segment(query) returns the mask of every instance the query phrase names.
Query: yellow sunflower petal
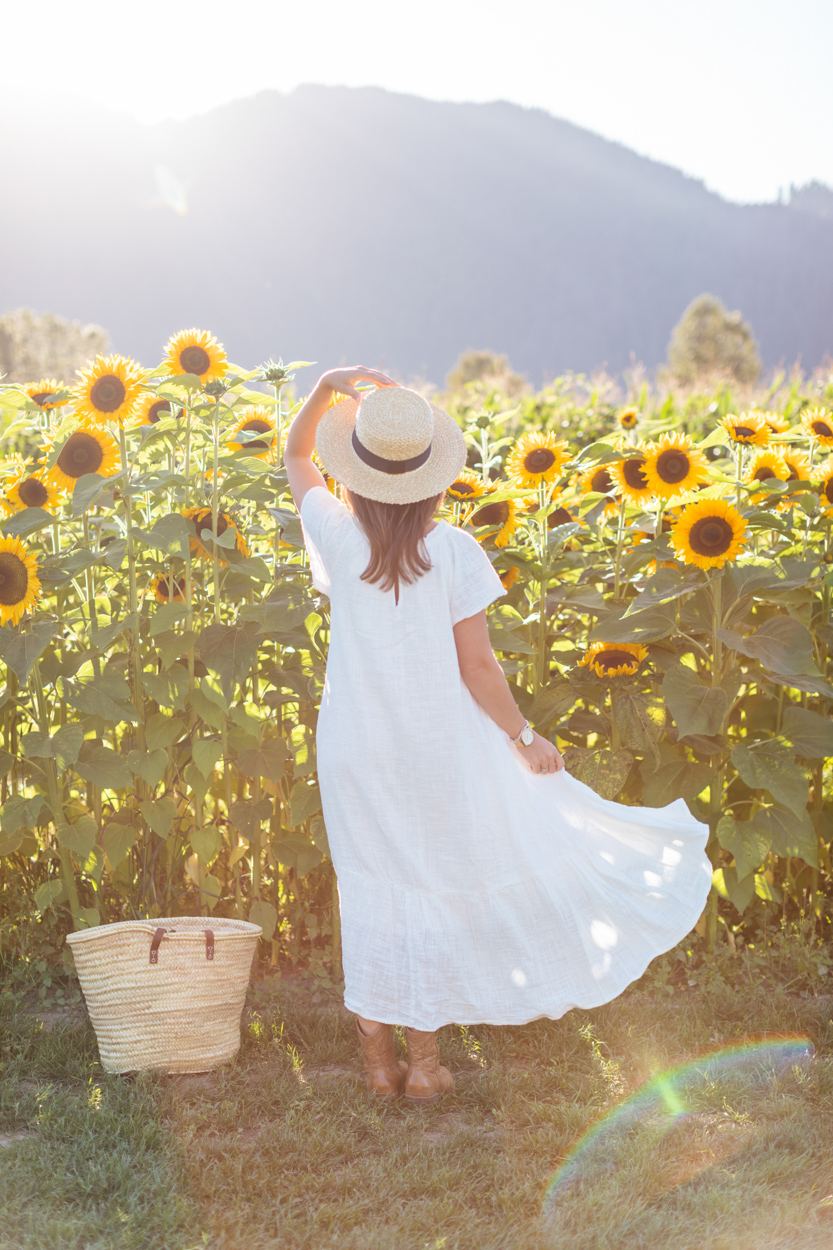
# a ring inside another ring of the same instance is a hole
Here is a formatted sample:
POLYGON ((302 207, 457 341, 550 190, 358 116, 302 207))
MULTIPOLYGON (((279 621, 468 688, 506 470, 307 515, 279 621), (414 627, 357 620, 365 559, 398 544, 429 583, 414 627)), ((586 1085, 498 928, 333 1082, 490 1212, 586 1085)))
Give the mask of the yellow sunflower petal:
POLYGON ((55 443, 63 443, 56 462, 44 475, 44 480, 53 486, 72 492, 78 479, 88 473, 97 473, 104 477, 110 476, 119 464, 119 451, 116 442, 108 432, 93 424, 72 429, 66 437, 66 422, 63 433, 60 428, 55 437, 55 443))
POLYGON ((501 548, 507 545, 511 539, 517 526, 517 506, 514 500, 509 499, 486 504, 477 508, 470 518, 471 525, 476 528, 489 525, 490 529, 485 535, 481 536, 480 541, 493 540, 496 547, 501 548))
POLYGON ((192 374, 198 376, 203 383, 223 377, 227 370, 227 358, 224 350, 212 334, 196 329, 189 329, 172 336, 166 345, 163 365, 170 375, 192 374))
POLYGON ((23 473, 7 489, 5 498, 12 512, 31 507, 39 507, 53 513, 61 502, 61 492, 39 473, 23 473))
POLYGON ((602 679, 635 674, 648 653, 647 648, 644 644, 612 643, 593 643, 579 662, 579 665, 588 667, 602 679))
POLYGON ((141 394, 141 385, 146 374, 134 361, 124 357, 113 355, 106 357, 99 356, 89 368, 77 371, 81 381, 72 389, 76 415, 88 422, 100 423, 109 422, 121 426, 141 394))
POLYGON ((273 414, 269 408, 263 405, 251 405, 242 409, 238 422, 232 429, 228 445, 231 449, 242 450, 254 457, 262 458, 268 456, 269 452, 275 448, 277 435, 277 424, 273 414), (255 434, 265 436, 237 442, 233 436, 242 433, 250 435, 255 434))
POLYGON ((753 410, 739 416, 731 414, 722 419, 719 423, 728 433, 731 441, 737 444, 760 446, 766 445, 770 438, 770 429, 763 417, 759 412, 753 410))
POLYGON ((447 496, 454 501, 466 503, 482 497, 485 492, 485 487, 481 478, 470 470, 464 468, 455 480, 446 489, 447 496))
POLYGON ((637 407, 627 407, 620 410, 617 415, 618 422, 623 429, 630 429, 636 426, 639 414, 637 407))
POLYGON ((671 537, 677 556, 685 562, 704 569, 713 568, 722 568, 726 562, 734 561, 745 543, 746 522, 735 507, 721 500, 705 500, 687 506, 674 526, 671 537))
POLYGON ((813 474, 809 460, 799 448, 780 444, 778 450, 780 456, 788 471, 788 480, 792 481, 799 480, 808 482, 813 474))
POLYGON ((833 416, 823 408, 814 408, 805 412, 802 417, 802 427, 807 436, 817 442, 819 446, 826 448, 833 448, 833 416))
POLYGON ((10 624, 17 626, 25 612, 31 609, 40 597, 41 586, 37 573, 37 559, 17 537, 0 538, 0 625, 10 624))
POLYGON ((168 400, 160 398, 155 392, 149 391, 142 394, 134 410, 136 425, 154 424, 173 416, 182 419, 185 414, 184 409, 171 404, 168 400))
POLYGON ((38 382, 29 384, 24 387, 25 392, 44 412, 67 404, 71 399, 65 384, 54 379, 41 378, 38 382), (61 392, 66 392, 62 399, 58 397, 61 392))
POLYGON ((623 496, 633 503, 643 503, 652 497, 653 491, 645 472, 646 464, 645 448, 641 446, 633 449, 633 453, 623 460, 611 462, 608 467, 615 484, 623 496))
POLYGON ((507 459, 506 466, 507 476, 516 484, 522 487, 536 487, 542 482, 551 482, 557 477, 568 458, 566 442, 560 441, 551 433, 535 432, 525 434, 515 443, 507 459))
MULTIPOLYGON (((193 524, 193 532, 190 539, 191 549, 194 555, 213 560, 214 544, 210 537, 213 532, 211 508, 201 507, 191 507, 182 511, 182 515, 193 524), (203 541, 203 534, 207 535, 203 541)), ((219 511, 217 523, 217 533, 220 537, 229 527, 235 532, 235 545, 238 552, 245 558, 248 554, 247 545, 234 520, 227 512, 219 511)), ((218 560, 223 566, 228 563, 222 548, 217 548, 218 560)))
POLYGON ((691 438, 683 434, 665 435, 658 443, 652 443, 646 448, 643 472, 652 494, 661 499, 667 499, 694 489, 708 478, 706 457, 693 447, 691 438))

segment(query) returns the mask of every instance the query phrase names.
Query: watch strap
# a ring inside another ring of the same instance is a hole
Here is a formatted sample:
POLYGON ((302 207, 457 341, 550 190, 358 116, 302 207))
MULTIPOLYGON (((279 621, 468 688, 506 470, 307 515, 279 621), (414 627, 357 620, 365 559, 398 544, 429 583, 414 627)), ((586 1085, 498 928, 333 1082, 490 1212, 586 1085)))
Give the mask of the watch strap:
POLYGON ((522 736, 527 729, 532 729, 527 719, 516 737, 511 737, 510 740, 513 744, 517 744, 521 741, 522 736))

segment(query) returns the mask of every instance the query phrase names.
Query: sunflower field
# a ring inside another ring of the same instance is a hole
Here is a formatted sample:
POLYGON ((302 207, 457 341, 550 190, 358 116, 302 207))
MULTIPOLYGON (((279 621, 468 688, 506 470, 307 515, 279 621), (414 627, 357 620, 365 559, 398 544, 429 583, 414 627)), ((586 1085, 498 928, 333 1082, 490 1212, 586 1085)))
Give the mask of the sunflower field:
MULTIPOLYGON (((329 604, 314 591, 280 452, 294 410, 293 379, 306 361, 242 371, 206 331, 176 334, 153 371, 120 356, 99 357, 69 386, 54 378, 1 388, 0 661, 6 673, 0 703, 0 955, 59 964, 66 929, 140 916, 218 912, 262 924, 264 960, 331 978, 339 967, 338 903, 315 771, 315 726, 326 661, 329 604)), ((734 405, 730 392, 655 395, 635 387, 631 407, 618 407, 582 379, 562 378, 539 393, 512 399, 476 382, 441 400, 466 430, 469 465, 448 491, 442 517, 473 532, 493 560, 508 593, 489 610, 492 639, 523 713, 561 748, 570 771, 605 797, 629 804, 659 806, 681 798, 710 826, 714 889, 700 928, 709 949, 792 909, 828 923, 833 897, 833 802, 830 783, 833 548, 833 384, 777 379, 762 408, 734 405)))

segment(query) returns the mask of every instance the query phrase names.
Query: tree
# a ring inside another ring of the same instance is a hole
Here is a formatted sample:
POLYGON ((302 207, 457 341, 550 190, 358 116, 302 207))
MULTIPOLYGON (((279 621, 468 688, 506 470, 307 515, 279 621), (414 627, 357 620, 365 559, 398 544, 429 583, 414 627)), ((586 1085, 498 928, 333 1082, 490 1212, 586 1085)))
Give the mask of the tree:
POLYGON ((459 391, 472 382, 483 382, 512 396, 520 393, 527 387, 524 377, 513 372, 511 365, 505 355, 498 355, 490 351, 469 349, 461 354, 446 380, 449 391, 459 391))
POLYGON ((693 300, 674 329, 668 349, 668 369, 677 381, 686 384, 707 380, 730 380, 745 384, 755 384, 762 367, 756 343, 750 326, 742 320, 740 312, 728 312, 719 299, 705 292, 693 300))
POLYGON ((75 370, 97 355, 105 353, 109 345, 108 335, 102 327, 93 324, 85 325, 48 313, 40 315, 29 309, 21 308, 0 316, 0 374, 8 375, 5 380, 15 382, 36 382, 43 376, 70 383, 74 381, 75 370))

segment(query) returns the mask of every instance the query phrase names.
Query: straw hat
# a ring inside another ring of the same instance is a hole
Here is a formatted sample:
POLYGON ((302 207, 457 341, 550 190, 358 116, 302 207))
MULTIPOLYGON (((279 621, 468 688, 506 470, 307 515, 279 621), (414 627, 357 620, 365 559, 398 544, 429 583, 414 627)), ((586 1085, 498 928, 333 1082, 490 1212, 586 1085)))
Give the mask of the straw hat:
POLYGON ((457 478, 466 461, 466 447, 462 432, 451 417, 413 390, 398 386, 381 388, 364 394, 360 404, 349 397, 330 408, 319 423, 315 448, 324 467, 336 480, 362 496, 384 503, 412 503, 440 494, 457 478))

